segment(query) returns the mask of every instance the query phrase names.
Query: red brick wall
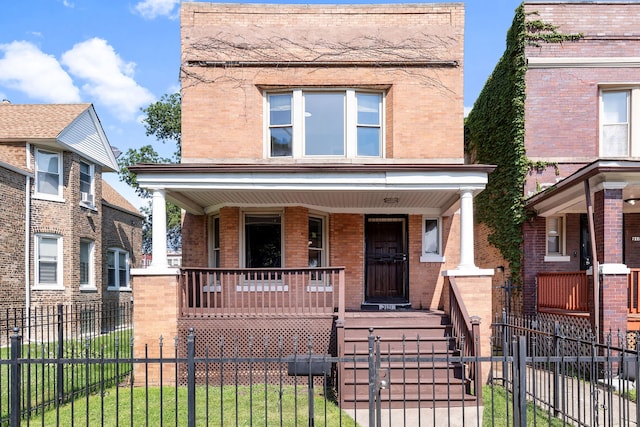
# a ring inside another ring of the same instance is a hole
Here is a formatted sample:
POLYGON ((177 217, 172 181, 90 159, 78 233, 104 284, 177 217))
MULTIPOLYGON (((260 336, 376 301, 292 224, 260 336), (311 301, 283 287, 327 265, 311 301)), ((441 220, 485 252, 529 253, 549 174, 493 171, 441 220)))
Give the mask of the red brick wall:
POLYGON ((286 207, 284 211, 285 254, 284 262, 284 266, 293 268, 302 267, 308 267, 309 263, 308 246, 308 217, 309 213, 307 208, 301 207, 286 207))
MULTIPOLYGON (((128 291, 107 291, 108 283, 106 261, 106 256, 108 248, 120 248, 125 250, 129 253, 130 261, 130 267, 138 266, 139 261, 142 251, 142 219, 138 216, 117 208, 110 206, 102 205, 102 220, 103 228, 101 255, 99 255, 97 264, 101 265, 100 274, 96 273, 99 280, 98 286, 102 286, 102 301, 108 303, 123 303, 132 300, 132 293, 128 291)), ((96 254, 101 253, 96 249, 96 254)))
MULTIPOLYGON (((239 254, 240 218, 240 212, 239 208, 231 207, 227 207, 220 210, 220 252, 221 267, 226 268, 240 268, 239 254)), ((183 234, 190 232, 183 230, 183 234)))
MULTIPOLYGON (((536 184, 553 183, 559 178, 567 177, 585 164, 595 160, 599 154, 599 130, 598 126, 599 106, 598 86, 609 83, 637 82, 637 73, 633 68, 571 67, 559 68, 553 67, 538 69, 529 67, 526 77, 526 102, 525 125, 527 156, 535 160, 544 160, 558 163, 560 173, 557 177, 552 167, 543 175, 535 173, 530 176, 525 189, 525 194, 536 190, 536 184)), ((627 36, 637 33, 637 22, 632 19, 623 19, 619 17, 639 16, 640 5, 627 2, 618 4, 590 2, 554 3, 545 4, 528 4, 525 8, 526 13, 535 13, 530 19, 539 19, 557 26, 560 33, 582 33, 584 37, 580 41, 557 43, 543 43, 539 46, 527 46, 526 51, 527 58, 542 57, 629 57, 631 52, 637 52, 640 48, 640 38, 627 36)))
POLYGON ((0 166, 0 206, 4 207, 0 219, 0 312, 10 308, 24 306, 25 298, 25 218, 26 213, 25 202, 25 193, 26 177, 17 173, 4 168, 0 166))
POLYGON ((204 266, 208 266, 208 245, 209 239, 208 224, 209 226, 208 217, 204 215, 193 215, 188 213, 184 215, 182 225, 183 229, 182 238, 182 265, 186 267, 204 266))
MULTIPOLYGON (((462 67, 414 67, 407 69, 392 67, 319 67, 306 68, 284 67, 235 67, 212 68, 188 66, 189 74, 183 74, 182 108, 183 116, 182 153, 183 162, 203 161, 221 159, 242 161, 262 159, 264 147, 263 90, 277 87, 363 87, 385 89, 389 95, 386 100, 386 154, 394 158, 415 159, 430 159, 437 162, 463 159, 463 136, 462 67), (216 83, 198 84, 197 80, 216 83)), ((395 51, 409 44, 407 37, 424 38, 431 47, 424 47, 422 58, 463 62, 464 9, 461 4, 315 6, 303 5, 238 5, 183 3, 182 8, 182 46, 183 61, 204 58, 209 61, 260 60, 259 53, 282 60, 297 58, 334 59, 374 61, 381 55, 380 49, 370 50, 366 45, 351 50, 347 56, 334 46, 348 44, 363 34, 399 47, 387 51, 395 51), (209 47, 206 54, 191 47, 196 41, 209 47)), ((273 158, 274 163, 288 160, 273 158)))
POLYGON ((330 265, 338 267, 345 267, 345 302, 346 308, 359 308, 364 298, 364 216, 360 214, 332 214, 330 218, 329 239, 330 249, 330 265))

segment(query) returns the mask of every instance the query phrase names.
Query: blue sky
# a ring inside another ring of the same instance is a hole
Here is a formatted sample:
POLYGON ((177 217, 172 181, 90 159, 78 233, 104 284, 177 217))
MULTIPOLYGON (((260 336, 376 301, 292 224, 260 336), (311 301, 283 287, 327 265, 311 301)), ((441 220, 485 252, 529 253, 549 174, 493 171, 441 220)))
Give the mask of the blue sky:
MULTIPOLYGON (((159 99, 164 94, 179 91, 179 0, 6 0, 0 3, 0 99, 7 99, 14 103, 65 103, 86 102, 93 103, 110 143, 122 151, 154 143, 154 138, 145 136, 140 109, 159 99)), ((521 0, 464 0, 466 12, 465 41, 465 107, 470 108, 504 50, 506 33, 513 19, 514 13, 521 0)), ((105 179, 138 207, 142 204, 133 191, 118 181, 117 174, 106 174, 105 179)), ((285 3, 375 3, 371 0, 329 1, 290 1, 285 3)), ((168 155, 174 147, 165 147, 163 154, 168 155)), ((388 0, 383 3, 394 3, 398 1, 388 0)), ((419 3, 411 0, 402 3, 419 3)))

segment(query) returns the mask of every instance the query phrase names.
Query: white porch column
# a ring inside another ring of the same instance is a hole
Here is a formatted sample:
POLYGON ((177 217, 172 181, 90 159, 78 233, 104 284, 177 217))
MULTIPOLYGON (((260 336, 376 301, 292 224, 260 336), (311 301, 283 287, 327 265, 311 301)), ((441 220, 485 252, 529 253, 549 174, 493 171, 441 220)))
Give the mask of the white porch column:
POLYGON ((167 257, 166 218, 166 206, 165 193, 164 189, 153 189, 152 204, 152 260, 151 267, 155 269, 164 268, 168 267, 167 257))
POLYGON ((461 191, 460 201, 461 199, 460 208, 460 263, 457 269, 462 270, 477 269, 474 259, 474 231, 473 208, 473 191, 470 189, 463 189, 461 191))

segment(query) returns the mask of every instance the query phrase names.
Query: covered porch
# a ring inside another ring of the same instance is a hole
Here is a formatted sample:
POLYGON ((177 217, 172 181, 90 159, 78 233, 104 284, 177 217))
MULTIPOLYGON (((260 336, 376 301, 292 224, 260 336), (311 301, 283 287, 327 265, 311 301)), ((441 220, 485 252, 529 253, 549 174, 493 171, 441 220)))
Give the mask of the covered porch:
POLYGON ((638 271, 640 265, 640 207, 640 162, 620 160, 598 160, 580 169, 551 187, 527 200, 526 208, 535 214, 531 220, 524 224, 523 291, 525 310, 550 313, 585 317, 600 334, 610 330, 638 329, 638 271))

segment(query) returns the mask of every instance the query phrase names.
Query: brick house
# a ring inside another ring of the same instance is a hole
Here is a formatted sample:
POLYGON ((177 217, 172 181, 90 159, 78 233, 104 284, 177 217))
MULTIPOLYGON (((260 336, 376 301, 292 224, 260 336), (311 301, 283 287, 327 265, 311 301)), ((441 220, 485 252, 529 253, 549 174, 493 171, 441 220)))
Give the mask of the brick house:
POLYGON ((461 3, 398 5, 279 5, 191 3, 181 5, 182 87, 182 161, 175 165, 138 165, 132 168, 140 185, 153 193, 153 261, 149 268, 134 271, 136 300, 137 344, 175 334, 184 338, 189 327, 194 327, 201 342, 215 343, 222 334, 229 343, 236 337, 267 336, 275 344, 279 335, 306 337, 312 333, 317 351, 334 353, 344 346, 346 330, 369 312, 369 326, 388 316, 399 322, 398 335, 416 324, 416 313, 441 313, 449 308, 451 281, 457 281, 470 314, 482 317, 485 334, 491 322, 486 299, 493 270, 480 270, 474 263, 473 198, 484 189, 491 166, 465 164, 463 138, 463 46, 464 8, 461 3), (181 270, 169 269, 163 236, 166 199, 184 208, 181 270))
MULTIPOLYGON (((486 85, 467 121, 467 133, 480 161, 486 161, 485 153, 493 150, 493 158, 499 169, 512 171, 513 182, 520 192, 521 226, 520 310, 526 314, 561 315, 597 328, 601 332, 634 328, 638 309, 638 278, 640 239, 640 212, 635 202, 640 196, 640 140, 637 125, 640 90, 637 53, 640 46, 640 3, 628 1, 596 2, 527 0, 518 8, 507 38, 507 50, 486 85), (517 164, 495 154, 499 146, 506 153, 524 153, 525 167, 516 172, 517 164)), ((498 182, 499 175, 491 175, 486 192, 495 196, 493 178, 498 182)), ((499 265, 496 258, 481 265, 499 265)), ((500 200, 487 197, 486 202, 496 204, 500 200)))
POLYGON ((0 309, 27 308, 61 303, 72 304, 129 301, 132 297, 129 268, 135 264, 141 250, 142 215, 135 208, 102 179, 102 173, 117 171, 117 163, 92 104, 55 104, 27 105, 4 102, 0 106, 0 199, 4 208, 1 216, 0 255, 3 261, 0 267, 0 309))

